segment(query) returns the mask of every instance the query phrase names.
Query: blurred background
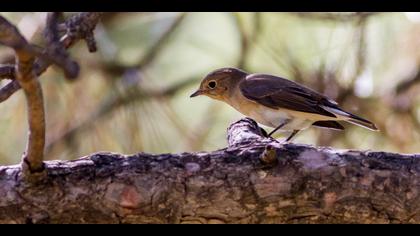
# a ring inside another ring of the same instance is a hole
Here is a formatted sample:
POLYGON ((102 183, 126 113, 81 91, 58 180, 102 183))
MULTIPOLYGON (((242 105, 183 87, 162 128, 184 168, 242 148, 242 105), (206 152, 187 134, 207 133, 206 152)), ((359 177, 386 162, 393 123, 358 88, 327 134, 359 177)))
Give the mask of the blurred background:
MULTIPOLYGON (((46 103, 47 137, 46 159, 73 159, 98 151, 113 151, 127 154, 141 152, 157 153, 195 151, 212 151, 226 146, 226 130, 229 125, 243 116, 227 105, 206 97, 188 98, 207 73, 217 68, 230 66, 241 68, 249 72, 268 73, 288 78, 304 84, 334 99, 344 108, 376 123, 381 132, 374 132, 352 125, 344 124, 347 131, 343 132, 314 128, 299 133, 294 142, 348 149, 367 149, 407 153, 420 152, 420 71, 420 13, 169 13, 105 13, 95 32, 98 48, 96 53, 89 53, 84 43, 80 42, 69 51, 81 67, 81 75, 74 83, 66 80, 61 71, 52 66, 41 78, 46 103)), ((22 91, 0 104, 0 164, 18 163, 25 148, 27 131, 26 105, 22 91)), ((42 31, 45 25, 46 13, 0 13, 15 24, 29 41, 43 46, 42 31)), ((0 45, 0 64, 13 62, 13 51, 0 45)), ((1 87, 10 81, 0 81, 1 87)))

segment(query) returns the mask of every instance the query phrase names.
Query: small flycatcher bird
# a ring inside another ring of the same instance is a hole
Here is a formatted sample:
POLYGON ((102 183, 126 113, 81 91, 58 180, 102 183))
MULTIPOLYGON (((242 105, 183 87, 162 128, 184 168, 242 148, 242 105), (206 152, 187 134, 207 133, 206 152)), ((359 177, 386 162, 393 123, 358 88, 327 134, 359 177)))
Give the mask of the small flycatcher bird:
POLYGON ((286 142, 292 139, 299 131, 307 128, 313 126, 339 130, 344 130, 344 127, 336 121, 346 121, 374 131, 378 130, 372 122, 343 110, 336 102, 321 94, 311 89, 292 81, 276 76, 265 74, 249 74, 244 71, 234 68, 222 68, 209 73, 202 81, 198 90, 189 97, 204 95, 214 99, 220 100, 230 105, 241 113, 249 117, 266 126, 274 128, 268 135, 269 137, 278 130, 291 132, 290 136, 286 139, 286 142))

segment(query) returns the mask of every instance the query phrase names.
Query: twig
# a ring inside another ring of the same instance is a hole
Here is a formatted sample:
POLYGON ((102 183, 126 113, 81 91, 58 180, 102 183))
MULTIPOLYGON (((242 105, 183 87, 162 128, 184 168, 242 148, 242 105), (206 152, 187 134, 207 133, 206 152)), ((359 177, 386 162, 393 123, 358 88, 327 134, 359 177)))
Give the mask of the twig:
POLYGON ((109 64, 105 66, 105 70, 110 73, 119 75, 124 73, 130 70, 137 69, 141 69, 146 67, 152 63, 158 54, 161 49, 166 45, 170 38, 185 18, 187 13, 181 13, 174 21, 172 24, 162 35, 153 45, 147 52, 145 56, 137 63, 134 65, 129 66, 114 64, 109 64))
POLYGON ((65 74, 66 78, 73 79, 77 77, 79 73, 79 67, 77 63, 71 60, 68 54, 63 46, 60 41, 57 24, 57 20, 60 13, 48 13, 47 20, 46 28, 44 33, 47 43, 47 54, 52 56, 56 60, 56 64, 58 64, 63 70, 65 74))
POLYGON ((14 77, 14 65, 6 64, 4 65, 0 65, 0 80, 5 79, 13 79, 14 77))
POLYGON ((44 168, 43 160, 45 143, 45 115, 42 89, 37 78, 52 62, 62 68, 68 78, 73 78, 77 77, 79 70, 78 64, 70 59, 65 49, 69 47, 78 39, 86 39, 90 51, 95 51, 96 48, 93 36, 93 30, 99 19, 100 13, 81 13, 73 17, 66 21, 67 32, 60 41, 59 34, 59 28, 57 24, 58 13, 49 13, 47 19, 45 33, 47 44, 46 50, 30 44, 21 34, 18 29, 4 18, 0 16, 0 43, 14 49, 16 56, 16 62, 14 67, 7 65, 0 67, 1 78, 15 79, 0 90, 0 98, 2 102, 9 97, 20 88, 23 88, 27 104, 29 129, 28 140, 25 152, 23 158, 22 166, 24 177, 31 177, 27 180, 38 180, 46 175, 44 168))
MULTIPOLYGON (((86 31, 92 32, 99 20, 102 13, 94 12, 90 12, 88 13, 81 13, 68 19, 66 22, 67 27, 73 27, 72 29, 68 29, 68 31, 60 40, 60 41, 64 48, 68 48, 72 46, 79 40, 86 36, 86 31), (83 26, 79 27, 75 24, 78 22, 83 22, 83 26)), ((0 103, 6 100, 17 91, 21 88, 17 81, 11 81, 5 86, 0 89, 0 103)), ((34 71, 36 76, 40 75, 51 65, 52 61, 48 60, 45 58, 36 58, 34 66, 34 71)), ((0 35, 6 34, 1 30, 0 31, 0 35)))
MULTIPOLYGON (((161 91, 145 91, 138 87, 134 86, 129 86, 125 88, 123 92, 118 93, 117 95, 111 94, 104 98, 102 103, 97 110, 93 112, 87 120, 79 124, 68 130, 58 138, 47 145, 47 155, 57 145, 67 140, 71 140, 78 132, 90 129, 93 123, 100 118, 112 112, 118 108, 139 100, 151 97, 164 97, 171 96, 179 90, 187 86, 196 81, 195 78, 190 78, 161 91)), ((182 21, 185 17, 187 13, 182 13, 176 18, 172 24, 148 51, 146 55, 134 66, 114 65, 109 65, 105 66, 105 70, 114 74, 123 74, 129 72, 135 72, 134 76, 138 76, 136 72, 143 69, 152 63, 161 49, 165 46, 169 39, 180 25, 182 21)))
POLYGON ((233 16, 235 21, 236 27, 240 36, 241 50, 239 55, 238 64, 237 63, 238 68, 245 68, 247 60, 249 56, 250 49, 251 49, 250 45, 255 45, 257 42, 258 36, 260 35, 261 27, 261 14, 259 13, 254 13, 253 18, 253 27, 252 31, 249 36, 247 34, 244 25, 244 23, 241 18, 240 13, 232 13, 233 16))
POLYGON ((163 45, 165 45, 178 27, 182 22, 184 18, 185 20, 186 13, 181 13, 174 21, 170 27, 157 41, 149 50, 145 57, 143 57, 141 61, 138 63, 137 67, 139 68, 148 66, 155 58, 163 45))
POLYGON ((104 99, 98 110, 92 113, 89 118, 71 128, 48 144, 46 149, 47 157, 49 152, 53 150, 55 146, 72 139, 76 134, 80 132, 89 130, 98 119, 102 118, 111 113, 119 108, 133 103, 142 99, 159 98, 167 97, 174 95, 178 91, 196 82, 198 80, 195 78, 188 78, 167 88, 162 90, 154 91, 144 90, 138 87, 131 87, 130 89, 126 89, 123 93, 120 93, 116 95, 110 95, 104 99))
POLYGON ((408 79, 404 80, 397 85, 395 89, 396 94, 400 95, 401 94, 405 93, 407 91, 415 85, 419 83, 420 81, 420 69, 419 69, 416 74, 412 77, 408 79))
POLYGON ((45 115, 42 90, 38 80, 32 70, 34 59, 34 55, 29 55, 23 51, 16 51, 17 56, 16 71, 18 71, 16 78, 22 88, 23 88, 26 98, 28 113, 29 134, 26 150, 24 156, 24 161, 31 172, 39 172, 43 170, 43 158, 45 142, 45 115))
POLYGON ((31 172, 41 172, 43 169, 43 156, 45 141, 45 119, 42 89, 33 71, 34 55, 32 50, 27 50, 31 47, 20 33, 17 28, 0 15, 0 43, 13 48, 15 50, 16 58, 16 63, 15 67, 16 75, 16 81, 23 88, 25 95, 27 104, 29 129, 28 140, 23 159, 23 168, 28 170, 31 172))
POLYGON ((249 40, 245 31, 245 29, 239 13, 232 13, 235 20, 236 26, 237 29, 239 34, 241 47, 240 53, 239 55, 238 68, 243 68, 245 65, 248 57, 249 51, 249 40))
POLYGON ((356 64, 355 71, 350 80, 349 86, 343 89, 339 92, 339 96, 337 98, 337 102, 340 103, 345 101, 349 95, 353 94, 355 82, 358 79, 365 69, 366 65, 366 46, 367 22, 368 18, 364 14, 358 19, 357 24, 358 24, 356 29, 355 36, 358 41, 356 54, 357 58, 356 64))

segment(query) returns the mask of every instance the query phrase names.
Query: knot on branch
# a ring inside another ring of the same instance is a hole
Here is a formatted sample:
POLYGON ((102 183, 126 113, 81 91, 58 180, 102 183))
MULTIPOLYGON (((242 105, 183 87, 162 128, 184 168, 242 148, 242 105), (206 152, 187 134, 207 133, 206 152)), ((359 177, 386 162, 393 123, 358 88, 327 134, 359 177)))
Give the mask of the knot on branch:
POLYGON ((271 145, 267 145, 265 148, 265 149, 261 155, 260 154, 260 159, 262 163, 269 165, 272 165, 276 163, 277 161, 277 153, 276 148, 271 145))
POLYGON ((97 24, 102 13, 81 13, 81 14, 71 17, 68 21, 64 22, 67 29, 67 35, 72 39, 83 39, 86 41, 89 51, 90 52, 94 52, 97 50, 96 43, 94 37, 93 32, 97 24))
POLYGON ((250 118, 244 118, 235 122, 230 125, 227 131, 228 148, 225 150, 229 153, 236 156, 241 156, 258 155, 259 162, 266 166, 271 166, 277 164, 277 157, 279 152, 284 149, 283 145, 279 142, 271 137, 267 137, 267 134, 264 129, 260 128, 254 120, 250 118))
POLYGON ((266 132, 261 128, 258 125, 253 119, 249 118, 244 118, 233 123, 228 127, 227 132, 227 138, 229 147, 236 146, 240 146, 254 143, 255 142, 262 142, 266 143, 274 141, 266 137, 266 132))
POLYGON ((55 63, 61 67, 65 73, 65 77, 69 79, 75 79, 78 75, 80 70, 79 66, 75 61, 71 60, 69 55, 65 49, 63 44, 60 41, 58 26, 58 22, 57 24, 59 13, 49 13, 47 17, 47 21, 46 28, 44 32, 44 36, 47 42, 47 47, 46 51, 49 56, 55 59, 55 63))
POLYGON ((24 183, 26 183, 30 185, 35 184, 40 184, 47 180, 47 169, 45 165, 45 163, 41 162, 42 163, 38 166, 33 166, 33 165, 27 157, 24 157, 21 166, 21 177, 25 180, 24 183))

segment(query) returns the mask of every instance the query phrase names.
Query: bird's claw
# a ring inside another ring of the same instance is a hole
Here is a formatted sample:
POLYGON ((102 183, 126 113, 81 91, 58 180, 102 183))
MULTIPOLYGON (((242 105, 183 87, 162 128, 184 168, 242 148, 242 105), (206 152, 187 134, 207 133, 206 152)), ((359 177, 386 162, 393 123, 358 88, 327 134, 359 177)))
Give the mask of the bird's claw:
POLYGON ((267 137, 269 138, 273 141, 278 143, 279 144, 283 145, 287 144, 291 144, 291 141, 286 139, 280 140, 274 138, 270 136, 271 137, 267 137))
POLYGON ((269 137, 268 134, 263 128, 259 127, 261 133, 264 137, 269 138, 270 137, 271 139, 270 135, 269 137))

